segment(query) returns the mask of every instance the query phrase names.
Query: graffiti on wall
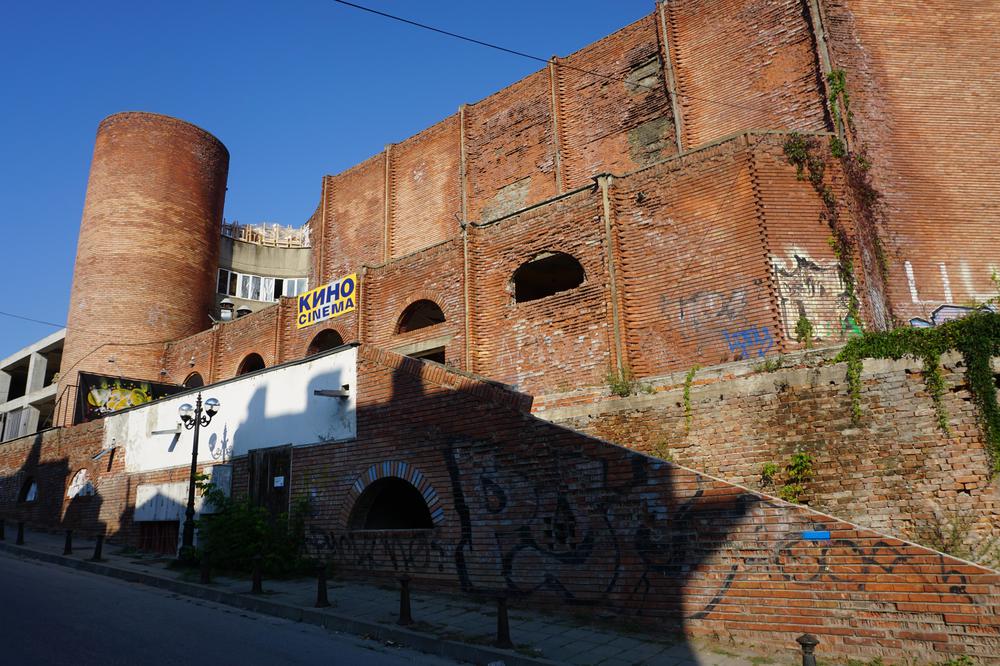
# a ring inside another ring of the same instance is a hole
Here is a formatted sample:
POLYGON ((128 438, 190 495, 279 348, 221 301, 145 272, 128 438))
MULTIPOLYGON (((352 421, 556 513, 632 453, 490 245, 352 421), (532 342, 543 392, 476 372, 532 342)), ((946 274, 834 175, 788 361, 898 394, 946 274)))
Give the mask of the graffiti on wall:
POLYGON ((988 304, 976 307, 958 305, 944 304, 934 309, 931 314, 929 320, 921 318, 913 318, 909 320, 910 326, 920 328, 935 327, 952 320, 960 319, 976 312, 998 312, 996 305, 988 304))
POLYGON ((451 562, 444 547, 431 530, 353 531, 339 532, 321 530, 311 526, 307 534, 307 547, 312 552, 330 553, 336 561, 352 566, 372 571, 401 573, 406 572, 442 572, 451 562))
POLYGON ((795 251, 786 262, 778 258, 772 258, 775 274, 780 311, 786 335, 792 340, 796 339, 796 326, 801 316, 808 318, 813 327, 814 334, 817 339, 844 338, 845 333, 844 322, 848 314, 849 296, 841 279, 839 266, 835 260, 823 263, 811 260, 805 252, 795 251))
POLYGON ((764 357, 775 345, 769 329, 765 326, 747 328, 731 333, 724 330, 723 335, 729 349, 737 360, 749 358, 754 355, 764 357))
MULTIPOLYGON (((554 446, 529 464, 512 463, 511 454, 490 442, 455 438, 442 451, 451 486, 453 524, 429 530, 398 531, 310 532, 310 547, 333 553, 339 563, 377 573, 404 572, 452 577, 466 593, 526 598, 541 594, 567 605, 649 609, 650 614, 691 619, 709 618, 744 581, 805 584, 822 583, 863 591, 867 581, 909 569, 913 546, 876 539, 816 537, 815 533, 839 529, 835 520, 790 513, 779 527, 773 520, 776 503, 745 490, 719 494, 716 482, 638 454, 603 455, 569 446, 554 446)), ((942 555, 933 566, 945 589, 970 604, 980 601, 970 591, 968 577, 942 555)))

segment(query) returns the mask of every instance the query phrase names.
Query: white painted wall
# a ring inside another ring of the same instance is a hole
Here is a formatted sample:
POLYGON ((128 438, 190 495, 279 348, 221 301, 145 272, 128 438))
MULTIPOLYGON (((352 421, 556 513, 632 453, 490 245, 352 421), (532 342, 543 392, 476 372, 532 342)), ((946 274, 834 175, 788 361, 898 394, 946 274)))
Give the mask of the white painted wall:
MULTIPOLYGON (((203 400, 213 396, 221 402, 221 408, 208 426, 201 428, 198 460, 202 463, 222 462, 246 454, 249 450, 284 445, 305 445, 319 442, 352 439, 356 436, 357 348, 350 348, 337 353, 294 365, 266 371, 202 389, 203 400), (344 384, 349 386, 349 396, 345 398, 315 396, 314 390, 340 390, 344 384)), ((193 433, 180 425, 178 407, 184 403, 194 404, 195 394, 186 393, 105 418, 104 447, 124 449, 126 471, 139 472, 190 465, 193 433)))

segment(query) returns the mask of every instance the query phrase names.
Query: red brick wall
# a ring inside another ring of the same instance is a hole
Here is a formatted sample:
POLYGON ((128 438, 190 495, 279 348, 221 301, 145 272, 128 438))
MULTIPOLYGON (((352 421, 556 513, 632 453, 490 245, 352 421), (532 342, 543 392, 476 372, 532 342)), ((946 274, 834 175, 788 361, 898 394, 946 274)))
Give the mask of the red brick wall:
POLYGON ((129 112, 106 117, 98 129, 78 245, 59 389, 64 403, 58 413, 63 423, 71 421, 78 372, 83 371, 153 380, 160 380, 160 351, 165 340, 189 336, 207 327, 217 280, 219 235, 229 158, 228 151, 215 137, 189 123, 156 114, 129 112))
MULTIPOLYGON (((843 340, 850 299, 840 274, 839 263, 830 245, 832 234, 826 207, 814 188, 799 178, 794 168, 790 167, 781 148, 783 138, 763 143, 754 153, 753 167, 765 225, 765 237, 780 317, 780 324, 785 342, 783 349, 792 348, 797 337, 796 325, 800 315, 805 315, 812 325, 817 344, 839 343, 843 340)), ((838 201, 837 207, 840 223, 854 237, 854 224, 849 206, 845 202, 846 193, 839 160, 833 159, 824 148, 824 138, 820 136, 818 154, 826 160, 825 182, 838 201)), ((861 260, 855 259, 858 295, 868 294, 861 260)))
POLYGON ((366 299, 364 307, 366 341, 385 348, 394 348, 445 336, 452 336, 446 347, 446 363, 465 368, 465 322, 463 260, 463 246, 459 238, 425 251, 370 270, 366 274, 366 299), (423 299, 434 301, 442 310, 446 319, 444 323, 404 333, 396 333, 401 314, 410 304, 423 299))
MULTIPOLYGON (((686 419, 682 373, 654 382, 655 394, 618 400, 610 396, 580 395, 552 396, 534 406, 545 419, 648 453, 671 459, 727 481, 776 493, 783 482, 762 487, 760 474, 765 463, 774 463, 782 470, 796 451, 811 455, 815 472, 803 498, 810 506, 860 524, 923 542, 931 542, 937 529, 948 535, 952 526, 964 525, 955 532, 959 546, 968 549, 982 548, 990 539, 1000 537, 1000 485, 990 474, 991 467, 958 356, 945 363, 948 390, 943 402, 950 416, 951 436, 944 435, 937 425, 935 408, 927 394, 919 362, 866 362, 860 427, 853 425, 844 365, 817 365, 817 361, 776 372, 757 373, 750 363, 705 370, 696 374, 690 392, 690 420, 686 419)), ((799 356, 785 359, 790 366, 804 359, 799 356)))
POLYGON ((390 154, 391 174, 390 255, 400 257, 456 236, 460 232, 461 212, 460 185, 460 123, 456 114, 399 144, 393 145, 390 154))
POLYGON ((547 70, 541 70, 480 101, 465 108, 465 128, 467 164, 466 188, 468 201, 468 219, 485 221, 500 217, 552 196, 558 192, 555 169, 556 144, 553 132, 550 76, 547 70))
POLYGON ((803 0, 670 0, 665 3, 668 42, 676 74, 683 119, 683 144, 687 150, 735 132, 761 128, 821 131, 828 129, 817 69, 817 60, 810 27, 805 18, 803 0))
POLYGON ((349 576, 414 576, 416 586, 436 586, 471 593, 509 592, 521 603, 632 615, 663 630, 678 623, 690 634, 716 634, 740 641, 792 642, 804 630, 821 636, 826 654, 921 656, 952 652, 992 657, 998 644, 996 617, 1000 574, 629 451, 500 407, 492 398, 504 392, 362 346, 360 371, 359 438, 354 442, 294 449, 293 495, 313 497, 317 507, 309 526, 311 547, 331 555, 339 571, 349 576), (434 529, 421 532, 352 532, 345 529, 358 490, 380 473, 382 462, 396 475, 412 478, 414 468, 432 508, 442 509, 434 529), (820 543, 802 537, 807 530, 830 530, 833 541, 820 543))
POLYGON ((474 347, 473 371, 499 381, 518 385, 522 390, 533 393, 576 384, 601 383, 612 362, 612 350, 603 208, 600 191, 584 190, 493 224, 473 228, 470 237, 470 277, 474 347), (585 281, 579 287, 536 300, 516 304, 511 280, 516 269, 543 252, 562 252, 573 256, 584 267, 585 281))
MULTIPOLYGON (((819 195, 808 181, 799 179, 781 151, 786 135, 759 134, 739 137, 612 180, 608 188, 611 235, 625 364, 641 377, 798 348, 794 329, 800 313, 806 313, 822 342, 838 342, 847 305, 819 195)), ((448 362, 537 394, 604 383, 607 370, 617 363, 603 191, 597 184, 496 222, 469 226, 469 286, 472 359, 465 358, 464 261, 461 237, 366 270, 345 265, 339 271, 359 271, 361 323, 357 311, 330 322, 347 341, 359 340, 393 348, 445 334, 453 335, 446 352, 448 362), (515 269, 541 252, 566 252, 581 261, 587 277, 583 286, 537 301, 514 303, 511 280, 515 269), (439 303, 448 318, 444 327, 395 336, 396 323, 405 307, 423 297, 439 303)), ((276 306, 219 327, 214 344, 204 336, 169 345, 163 360, 170 377, 182 381, 193 366, 211 362, 215 380, 231 377, 245 354, 258 351, 268 364, 300 358, 321 327, 295 328, 296 299, 284 299, 280 314, 276 306)), ((845 191, 837 162, 828 163, 826 180, 839 196, 845 191)), ((851 229, 850 212, 845 209, 841 219, 851 229)))
POLYGON ((343 173, 327 178, 327 206, 323 263, 325 280, 336 279, 353 271, 361 264, 379 264, 385 259, 385 181, 386 175, 385 154, 379 154, 343 173))
POLYGON ((745 355, 777 352, 781 341, 767 258, 759 188, 752 160, 745 142, 730 142, 616 181, 615 194, 617 224, 621 250, 621 273, 624 286, 624 319, 630 364, 639 375, 659 374, 699 364, 714 364, 745 355), (749 337, 746 346, 736 337, 745 333, 749 337))
MULTIPOLYGON (((657 631, 679 628, 692 635, 710 634, 738 641, 790 644, 804 630, 820 636, 826 654, 928 658, 954 653, 993 659, 1000 644, 998 618, 999 573, 607 443, 529 416, 525 396, 449 370, 364 346, 359 351, 358 439, 293 449, 292 497, 309 497, 313 506, 307 527, 309 548, 330 558, 343 575, 376 578, 411 574, 416 585, 476 594, 509 593, 519 604, 634 616, 657 631), (345 528, 361 491, 373 479, 391 475, 407 479, 420 488, 433 514, 432 530, 354 532, 345 528), (810 531, 829 531, 830 541, 804 534, 810 531)), ((99 447, 103 429, 97 422, 0 445, 0 505, 5 516, 57 527, 63 503, 50 499, 65 492, 66 478, 99 447), (30 513, 9 496, 28 472, 43 480, 38 508, 30 513)), ((92 470, 100 495, 89 509, 73 509, 81 519, 96 516, 119 538, 135 539, 128 513, 138 484, 182 479, 184 468, 130 476, 122 472, 123 459, 111 459, 110 470, 92 470)), ((235 490, 243 487, 242 463, 237 462, 235 490)), ((818 394, 819 406, 829 409, 828 398, 818 394)))
POLYGON ((994 84, 1000 61, 997 54, 995 26, 1000 22, 1000 6, 986 0, 956 3, 947 0, 888 2, 881 1, 823 0, 826 29, 834 67, 845 70, 856 132, 854 148, 869 151, 876 188, 883 196, 887 215, 886 242, 892 254, 890 265, 892 299, 899 319, 926 315, 941 303, 986 299, 997 295, 989 276, 998 265, 1000 246, 994 223, 1000 213, 1000 180, 996 176, 997 131, 994 111, 1000 103, 1000 87, 994 84), (917 298, 910 291, 904 261, 911 263, 917 298))
POLYGON ((560 137, 564 183, 569 189, 586 185, 594 175, 604 173, 626 173, 676 153, 673 118, 665 86, 655 13, 557 62, 560 137))

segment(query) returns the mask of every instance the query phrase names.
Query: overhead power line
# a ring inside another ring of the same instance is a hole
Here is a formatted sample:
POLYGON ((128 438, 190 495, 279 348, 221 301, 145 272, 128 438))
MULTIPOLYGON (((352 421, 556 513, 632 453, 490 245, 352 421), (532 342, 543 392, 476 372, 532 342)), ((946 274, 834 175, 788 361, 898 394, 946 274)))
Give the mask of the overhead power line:
MULTIPOLYGON (((331 0, 336 3, 388 19, 470 43, 527 59, 548 64, 550 59, 534 55, 439 28, 345 0, 331 0)), ((660 87, 630 81, 623 77, 604 74, 576 66, 560 61, 557 66, 608 80, 625 83, 631 86, 659 91, 660 87)), ((672 96, 734 108, 769 113, 769 109, 747 105, 736 104, 689 94, 666 90, 668 94, 672 96)))

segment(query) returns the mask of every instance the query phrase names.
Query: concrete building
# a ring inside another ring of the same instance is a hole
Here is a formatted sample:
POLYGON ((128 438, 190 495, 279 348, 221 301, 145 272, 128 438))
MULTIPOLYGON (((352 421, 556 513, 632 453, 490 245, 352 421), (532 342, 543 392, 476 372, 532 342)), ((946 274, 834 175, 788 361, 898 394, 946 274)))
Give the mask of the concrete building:
POLYGON ((24 348, 0 361, 0 441, 15 439, 52 427, 54 423, 58 380, 60 371, 65 328, 24 348))

